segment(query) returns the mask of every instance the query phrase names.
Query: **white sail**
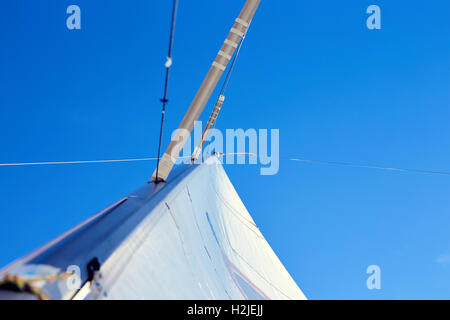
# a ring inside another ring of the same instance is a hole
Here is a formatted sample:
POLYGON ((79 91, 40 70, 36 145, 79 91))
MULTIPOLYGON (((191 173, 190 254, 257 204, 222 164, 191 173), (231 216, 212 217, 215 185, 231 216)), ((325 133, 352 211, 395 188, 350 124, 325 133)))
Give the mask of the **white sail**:
MULTIPOLYGON (((90 287, 82 297, 88 299, 306 299, 303 294, 277 257, 249 214, 228 178, 217 157, 210 157, 205 164, 185 166, 171 175, 167 184, 159 184, 156 191, 153 184, 148 184, 129 196, 124 201, 101 213, 47 246, 1 271, 0 278, 6 274, 29 275, 31 270, 38 274, 42 270, 53 270, 54 275, 64 271, 71 265, 78 265, 82 271, 82 281, 86 282, 87 264, 95 257, 101 263, 90 287)), ((71 278, 43 284, 42 290, 47 292, 51 298, 59 299, 77 297, 78 290, 71 290, 68 285, 71 278)), ((7 291, 0 291, 0 298, 8 298, 3 294, 7 291)))
MULTIPOLYGON (((304 295, 276 256, 243 204, 228 178, 217 156, 208 157, 206 163, 185 165, 171 171, 176 159, 185 142, 186 136, 180 141, 172 141, 161 160, 160 175, 154 174, 151 182, 54 240, 40 249, 0 270, 0 299, 238 299, 305 299, 304 295)), ((242 10, 184 118, 179 129, 191 131, 236 48, 246 32, 261 0, 247 0, 242 10)), ((206 126, 207 133, 213 122, 206 126)), ((200 153, 203 140, 196 153, 200 153)))

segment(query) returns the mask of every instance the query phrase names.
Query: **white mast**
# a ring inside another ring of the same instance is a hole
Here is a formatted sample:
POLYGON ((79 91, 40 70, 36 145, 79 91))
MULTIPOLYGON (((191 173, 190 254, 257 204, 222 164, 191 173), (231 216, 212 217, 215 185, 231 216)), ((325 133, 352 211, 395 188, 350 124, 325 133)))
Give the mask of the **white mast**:
POLYGON ((153 173, 151 181, 157 182, 166 180, 180 152, 193 129, 195 121, 197 121, 223 73, 237 48, 241 40, 246 33, 261 0, 247 0, 244 6, 229 33, 213 63, 208 73, 177 130, 175 136, 180 139, 171 141, 159 164, 158 177, 156 177, 156 171, 153 173))

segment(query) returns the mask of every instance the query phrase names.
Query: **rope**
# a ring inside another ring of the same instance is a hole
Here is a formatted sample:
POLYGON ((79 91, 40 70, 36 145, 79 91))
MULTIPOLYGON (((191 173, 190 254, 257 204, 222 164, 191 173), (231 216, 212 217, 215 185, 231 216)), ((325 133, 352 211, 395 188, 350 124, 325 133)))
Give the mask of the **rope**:
MULTIPOLYGON (((424 170, 400 168, 395 168, 372 165, 364 165, 355 163, 314 160, 299 158, 290 158, 289 161, 292 161, 308 163, 314 163, 327 165, 340 166, 354 167, 392 171, 410 173, 438 175, 450 176, 450 172, 440 171, 424 170)), ((140 162, 145 161, 153 161, 159 158, 131 158, 129 159, 96 160, 80 161, 62 161, 44 162, 0 163, 0 167, 13 166, 29 166, 52 165, 77 164, 85 164, 108 163, 140 162)), ((216 152, 212 154, 217 156, 232 155, 243 155, 258 156, 255 154, 246 152, 220 153, 216 152)), ((190 156, 186 156, 181 158, 179 159, 190 158, 190 156)))
POLYGON ((244 34, 240 41, 238 48, 235 54, 229 69, 226 77, 222 86, 220 93, 220 95, 224 95, 224 93, 227 87, 233 70, 238 56, 239 54, 246 35, 244 34))
POLYGON ((11 286, 15 290, 22 292, 28 292, 36 295, 39 300, 50 300, 51 298, 45 291, 42 287, 37 286, 33 283, 40 282, 51 283, 59 280, 63 280, 68 278, 74 274, 66 272, 59 275, 55 275, 46 277, 40 277, 25 279, 17 275, 11 275, 7 274, 0 282, 0 287, 6 287, 11 286))
POLYGON ((0 163, 0 166, 27 166, 46 165, 50 165, 71 164, 83 164, 104 163, 126 162, 146 161, 157 160, 157 158, 138 158, 136 159, 127 159, 105 160, 99 160, 77 161, 71 161, 49 162, 39 162, 17 163, 0 163))
POLYGON ((257 154, 249 152, 239 152, 225 153, 215 152, 212 154, 217 156, 230 155, 246 155, 257 156, 257 154))
MULTIPOLYGON (((242 45, 246 37, 247 33, 246 32, 242 37, 240 41, 239 45, 235 53, 232 63, 228 72, 225 80, 220 92, 220 95, 224 95, 224 93, 227 87, 233 70, 239 54, 241 50, 242 45)), ((252 16, 255 14, 257 7, 255 7, 251 15, 252 16)), ((252 20, 247 28, 247 32, 250 28, 250 27, 252 20)), ((214 125, 213 128, 215 125, 214 123, 214 125)))
MULTIPOLYGON (((229 83, 231 77, 232 71, 233 71, 239 54, 246 36, 246 34, 244 34, 241 39, 239 43, 239 45, 234 55, 232 62, 228 71, 226 77, 222 86, 219 94, 219 98, 226 95, 224 95, 229 83)), ((216 119, 213 124, 211 128, 212 129, 214 129, 216 125, 217 119, 216 119)), ((201 140, 204 141, 205 137, 204 136, 205 132, 202 132, 201 140)), ((201 153, 202 159, 203 161, 203 153, 201 153)))
POLYGON ((429 174, 450 176, 450 172, 423 170, 412 169, 398 168, 385 167, 373 165, 364 165, 355 163, 343 162, 325 161, 317 160, 313 160, 297 158, 291 158, 290 161, 292 161, 314 163, 329 165, 340 166, 357 167, 362 168, 375 169, 391 171, 403 172, 410 173, 429 174))
MULTIPOLYGON (((128 162, 151 161, 159 159, 157 158, 131 158, 129 159, 122 159, 102 160, 98 160, 76 161, 66 161, 44 162, 30 162, 26 163, 22 162, 18 163, 0 163, 0 167, 3 166, 30 166, 47 165, 51 165, 74 164, 85 164, 108 163, 119 163, 128 162)), ((178 157, 181 159, 190 158, 190 156, 184 156, 182 157, 178 157)))
POLYGON ((159 142, 157 163, 155 183, 159 183, 158 176, 160 159, 162 140, 164 124, 165 113, 166 105, 168 102, 167 93, 168 95, 168 84, 169 80, 170 68, 172 64, 172 55, 173 43, 176 21, 176 16, 178 5, 178 0, 174 0, 173 5, 172 18, 170 35, 169 46, 168 54, 166 64, 165 63, 166 71, 164 89, 164 97, 160 100, 162 103, 162 112, 161 121, 159 142))

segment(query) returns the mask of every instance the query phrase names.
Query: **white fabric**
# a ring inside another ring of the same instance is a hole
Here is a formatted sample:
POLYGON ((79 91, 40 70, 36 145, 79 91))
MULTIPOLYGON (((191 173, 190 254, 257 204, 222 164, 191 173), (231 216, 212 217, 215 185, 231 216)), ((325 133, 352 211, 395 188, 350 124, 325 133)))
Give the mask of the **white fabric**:
POLYGON ((306 299, 303 294, 277 257, 255 224, 229 180, 222 166, 215 157, 211 157, 212 164, 204 164, 199 166, 177 184, 147 216, 103 265, 101 269, 102 277, 101 286, 103 290, 98 294, 92 294, 87 298, 96 299, 256 299, 260 298, 273 299, 306 299))

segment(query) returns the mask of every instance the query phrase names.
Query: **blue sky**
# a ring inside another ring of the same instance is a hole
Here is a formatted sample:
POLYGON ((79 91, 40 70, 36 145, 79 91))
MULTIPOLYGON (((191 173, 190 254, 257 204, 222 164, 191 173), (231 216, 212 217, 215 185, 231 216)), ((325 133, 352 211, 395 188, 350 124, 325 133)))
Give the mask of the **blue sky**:
MULTIPOLYGON (((280 173, 274 176, 259 176, 259 166, 225 165, 226 170, 242 199, 274 250, 306 295, 313 299, 450 299, 450 178, 445 176, 401 173, 369 169, 291 162, 290 157, 420 169, 450 171, 450 40, 449 1, 426 1, 262 1, 241 54, 227 94, 227 100, 217 122, 217 129, 235 128, 280 129, 280 173), (372 4, 380 5, 382 14, 382 30, 371 31, 366 28, 366 8, 372 4), (365 268, 374 264, 381 267, 381 290, 367 290, 365 268)), ((156 156, 159 128, 162 88, 171 6, 171 1, 18 0, 1 2, 0 7, 0 53, 0 163, 112 159, 156 156), (70 31, 66 28, 66 8, 71 4, 80 5, 82 12, 82 30, 70 31)), ((145 183, 154 171, 155 162, 122 164, 103 164, 31 167, 0 167, 0 223, 1 266, 31 251, 145 183)), ((177 127, 244 1, 180 1, 164 139, 166 146, 170 132, 177 127)), ((212 107, 212 100, 201 119, 206 120, 212 107)))

